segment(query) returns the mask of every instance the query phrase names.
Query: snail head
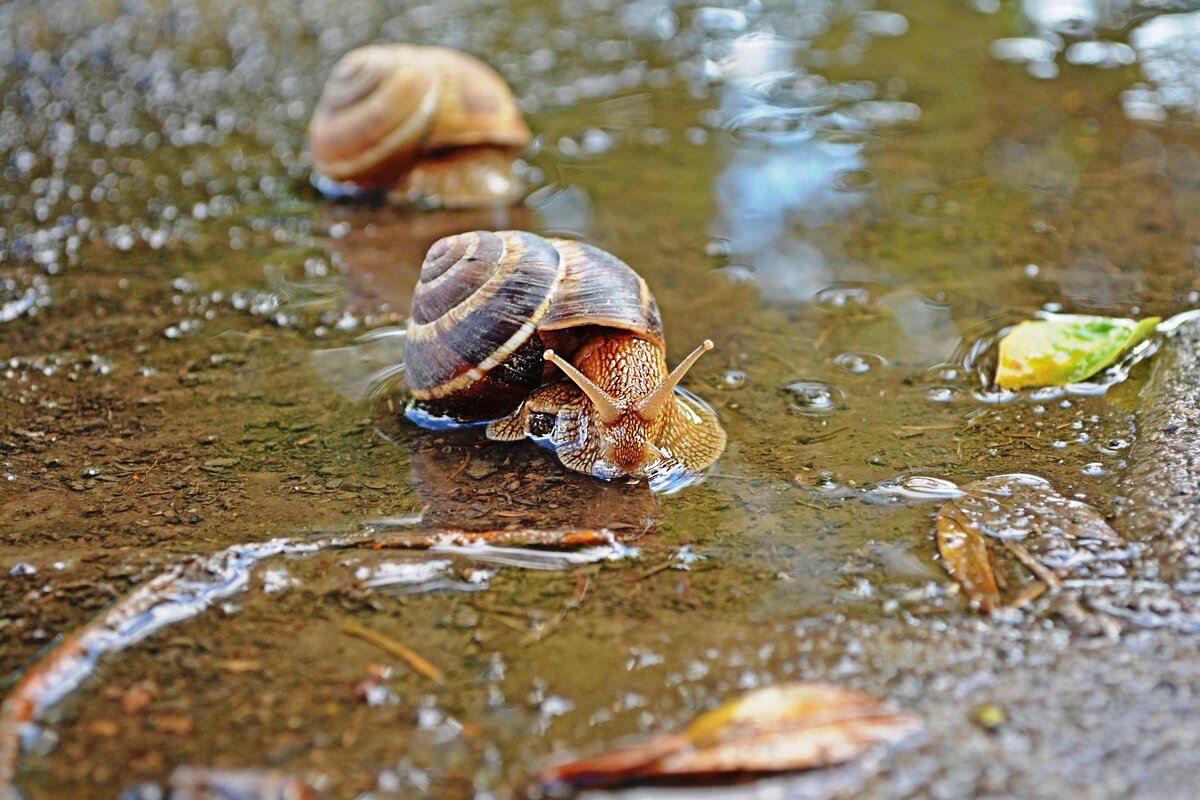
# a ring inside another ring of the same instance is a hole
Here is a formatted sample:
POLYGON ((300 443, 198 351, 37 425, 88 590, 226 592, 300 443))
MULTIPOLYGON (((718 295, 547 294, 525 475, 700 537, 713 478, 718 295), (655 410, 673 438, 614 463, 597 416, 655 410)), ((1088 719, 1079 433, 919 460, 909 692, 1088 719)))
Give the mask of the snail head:
POLYGON ((594 416, 600 437, 600 456, 597 466, 616 475, 644 477, 657 465, 670 456, 659 445, 674 416, 669 411, 676 387, 702 354, 713 347, 711 340, 705 340, 666 377, 647 393, 636 399, 612 396, 570 362, 549 350, 544 351, 544 358, 556 366, 575 383, 591 403, 595 412, 594 416))

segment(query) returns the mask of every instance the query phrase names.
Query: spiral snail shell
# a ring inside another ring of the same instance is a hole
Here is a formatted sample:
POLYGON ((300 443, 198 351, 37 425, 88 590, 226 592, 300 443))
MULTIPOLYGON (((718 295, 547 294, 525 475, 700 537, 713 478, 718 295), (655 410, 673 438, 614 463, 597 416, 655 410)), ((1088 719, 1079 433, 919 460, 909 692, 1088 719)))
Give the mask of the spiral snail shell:
POLYGON ((427 202, 448 207, 470 207, 510 203, 520 195, 522 185, 513 173, 513 155, 529 145, 532 137, 505 82, 495 71, 472 56, 446 48, 395 44, 366 46, 349 52, 338 62, 322 92, 310 124, 310 143, 317 185, 341 193, 387 188, 392 199, 427 202))
POLYGON ((712 464, 722 453, 727 438, 710 407, 676 387, 691 366, 713 344, 707 340, 669 374, 658 307, 644 280, 617 257, 585 244, 518 231, 476 232, 441 238, 427 253, 414 296, 405 342, 406 381, 413 398, 408 417, 431 428, 452 421, 488 421, 487 437, 505 442, 530 437, 551 447, 566 467, 605 479, 626 476, 653 478, 669 471, 699 472, 712 464))

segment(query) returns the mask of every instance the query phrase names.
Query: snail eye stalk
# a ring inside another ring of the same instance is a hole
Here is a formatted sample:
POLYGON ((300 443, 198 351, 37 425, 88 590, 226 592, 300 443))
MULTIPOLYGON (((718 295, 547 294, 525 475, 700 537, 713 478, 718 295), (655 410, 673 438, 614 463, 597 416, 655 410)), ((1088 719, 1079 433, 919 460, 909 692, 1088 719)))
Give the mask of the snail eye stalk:
POLYGON ((555 354, 553 350, 547 349, 543 355, 545 360, 550 362, 557 367, 580 388, 597 409, 600 421, 605 424, 610 424, 616 421, 622 413, 617 404, 611 397, 569 362, 555 354))
POLYGON ((712 341, 706 339, 686 358, 674 369, 662 383, 636 404, 635 410, 639 417, 647 422, 652 422, 660 415, 668 400, 673 394, 675 388, 690 369, 702 355, 714 346, 712 341))

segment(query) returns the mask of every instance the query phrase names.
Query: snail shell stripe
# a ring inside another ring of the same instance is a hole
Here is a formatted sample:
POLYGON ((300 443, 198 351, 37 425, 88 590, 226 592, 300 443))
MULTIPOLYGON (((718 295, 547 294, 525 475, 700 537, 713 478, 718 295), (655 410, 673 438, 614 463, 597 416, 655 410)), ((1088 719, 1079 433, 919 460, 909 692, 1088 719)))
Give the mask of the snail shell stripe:
POLYGON ((558 252, 542 238, 519 232, 465 234, 441 240, 432 251, 445 258, 450 252, 475 253, 471 258, 460 258, 437 274, 441 277, 462 269, 478 272, 479 263, 488 263, 491 272, 483 283, 450 306, 433 305, 432 300, 456 299, 460 286, 448 280, 441 283, 454 292, 436 292, 426 298, 424 284, 419 285, 406 343, 407 380, 414 397, 420 400, 443 398, 469 388, 528 342, 550 306, 564 269, 558 252), (472 250, 471 238, 477 239, 472 250))
POLYGON ((645 280, 624 262, 606 251, 576 241, 552 238, 548 240, 562 256, 566 263, 564 279, 555 294, 555 302, 539 326, 541 331, 556 331, 588 325, 594 325, 624 329, 662 345, 663 333, 661 318, 657 305, 645 280))
POLYGON ((335 180, 351 180, 364 184, 388 181, 415 159, 434 121, 440 102, 442 74, 438 69, 418 69, 418 57, 428 48, 373 46, 353 51, 345 56, 335 69, 320 98, 312 123, 311 142, 316 170, 335 180))
POLYGON ((486 145, 523 149, 529 145, 532 137, 508 86, 495 70, 472 56, 447 48, 427 48, 436 60, 440 81, 438 91, 439 105, 423 147, 426 152, 452 148, 486 145))
POLYGON ((392 185, 424 158, 458 148, 497 148, 516 151, 529 145, 532 137, 506 84, 496 72, 476 58, 447 48, 406 45, 377 45, 356 49, 339 60, 319 99, 310 130, 310 143, 316 172, 335 181, 366 187, 392 185))

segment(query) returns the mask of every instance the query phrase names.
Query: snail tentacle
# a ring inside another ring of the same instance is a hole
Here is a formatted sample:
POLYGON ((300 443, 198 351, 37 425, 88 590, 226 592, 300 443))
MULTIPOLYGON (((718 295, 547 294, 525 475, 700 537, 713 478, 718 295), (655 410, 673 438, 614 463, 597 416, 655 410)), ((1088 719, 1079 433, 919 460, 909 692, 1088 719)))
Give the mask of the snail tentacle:
POLYGON ((558 367, 571 380, 579 387, 596 408, 600 420, 607 424, 613 422, 621 416, 621 411, 617 402, 592 381, 569 362, 561 358, 552 350, 546 350, 543 355, 544 359, 558 367))
POLYGON ((713 341, 706 339, 686 358, 648 395, 638 402, 634 409, 643 420, 650 422, 654 421, 666 406, 667 401, 673 397, 675 388, 690 369, 703 354, 714 347, 713 341))

